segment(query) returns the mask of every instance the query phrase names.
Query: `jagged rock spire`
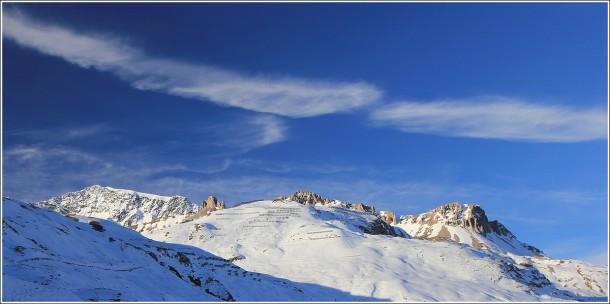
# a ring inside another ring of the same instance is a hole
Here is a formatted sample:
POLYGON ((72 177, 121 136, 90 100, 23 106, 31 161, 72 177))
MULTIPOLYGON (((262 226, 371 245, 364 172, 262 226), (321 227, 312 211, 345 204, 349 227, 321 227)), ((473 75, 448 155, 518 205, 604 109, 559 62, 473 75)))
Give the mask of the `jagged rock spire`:
POLYGON ((205 208, 216 210, 217 209, 225 209, 225 205, 224 201, 218 202, 217 198, 213 196, 209 196, 207 199, 202 202, 202 207, 205 208))

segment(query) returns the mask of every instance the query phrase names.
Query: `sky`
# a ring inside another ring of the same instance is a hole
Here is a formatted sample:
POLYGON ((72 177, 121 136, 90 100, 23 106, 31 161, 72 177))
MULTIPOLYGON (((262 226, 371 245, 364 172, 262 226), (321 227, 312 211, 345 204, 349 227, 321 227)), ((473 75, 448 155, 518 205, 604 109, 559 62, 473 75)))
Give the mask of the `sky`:
POLYGON ((538 247, 551 257, 579 259, 608 264, 608 3, 8 3, 2 1, 2 194, 32 203, 95 184, 161 195, 182 195, 197 203, 212 194, 230 206, 245 201, 270 198, 303 189, 352 203, 362 202, 400 215, 417 214, 454 201, 481 205, 491 220, 498 219, 522 241, 538 247))

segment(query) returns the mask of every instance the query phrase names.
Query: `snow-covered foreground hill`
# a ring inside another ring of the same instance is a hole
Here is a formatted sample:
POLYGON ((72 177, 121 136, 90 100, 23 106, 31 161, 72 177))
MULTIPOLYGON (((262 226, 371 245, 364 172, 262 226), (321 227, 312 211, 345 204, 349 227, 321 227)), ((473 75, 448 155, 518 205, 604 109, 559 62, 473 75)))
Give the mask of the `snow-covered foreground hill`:
POLYGON ((148 239, 136 232, 109 221, 78 216, 70 218, 49 210, 35 207, 22 202, 3 198, 2 291, 2 302, 11 301, 173 301, 319 301, 331 298, 339 298, 350 301, 367 301, 371 298, 354 296, 342 291, 314 284, 299 283, 245 270, 226 260, 195 247, 185 245, 164 243, 148 239))
POLYGON ((388 211, 375 212, 375 207, 327 199, 308 191, 299 191, 292 196, 240 204, 224 210, 211 196, 199 208, 170 198, 104 187, 95 186, 36 204, 54 209, 64 215, 11 200, 3 200, 3 300, 67 300, 210 301, 228 300, 249 301, 578 301, 608 301, 608 267, 574 260, 554 260, 535 247, 521 242, 501 223, 488 220, 480 206, 455 204, 445 205, 420 215, 404 216, 396 224, 396 216, 388 211), (106 220, 98 220, 103 230, 89 218, 95 211, 127 228, 106 220), (134 221, 125 221, 124 214, 135 214, 134 221))

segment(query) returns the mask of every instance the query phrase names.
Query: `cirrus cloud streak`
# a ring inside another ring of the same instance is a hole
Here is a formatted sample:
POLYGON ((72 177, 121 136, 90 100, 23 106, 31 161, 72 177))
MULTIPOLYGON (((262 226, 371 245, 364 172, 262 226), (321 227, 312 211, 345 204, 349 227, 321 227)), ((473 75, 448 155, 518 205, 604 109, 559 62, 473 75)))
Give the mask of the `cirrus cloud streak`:
POLYGON ((212 102, 222 106, 236 107, 258 112, 270 113, 291 117, 307 117, 348 111, 374 103, 381 98, 382 92, 373 85, 363 82, 349 82, 314 80, 292 77, 282 77, 250 75, 207 65, 187 63, 171 59, 156 58, 135 47, 118 37, 105 34, 85 34, 65 27, 37 22, 17 11, 3 10, 3 36, 12 40, 24 47, 35 49, 41 53, 58 57, 84 68, 91 68, 112 73, 139 89, 158 91, 173 95, 212 102))
POLYGON ((409 133, 420 133, 459 137, 499 139, 514 141, 543 142, 576 142, 603 139, 607 139, 607 126, 608 120, 607 109, 601 108, 580 109, 561 106, 535 104, 521 100, 502 97, 491 97, 486 99, 459 100, 424 102, 397 102, 380 107, 371 113, 370 118, 375 125, 388 126, 409 133))

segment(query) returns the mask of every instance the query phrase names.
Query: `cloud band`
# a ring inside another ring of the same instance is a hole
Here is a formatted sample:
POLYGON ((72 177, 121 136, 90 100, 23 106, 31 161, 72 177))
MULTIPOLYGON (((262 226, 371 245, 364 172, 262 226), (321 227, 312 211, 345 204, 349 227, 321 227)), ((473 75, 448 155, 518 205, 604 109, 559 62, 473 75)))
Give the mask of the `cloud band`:
POLYGON ((401 102, 389 104, 377 109, 370 115, 370 119, 377 125, 388 126, 409 133, 423 133, 449 136, 537 142, 575 142, 602 139, 607 138, 607 110, 602 108, 594 109, 579 109, 557 106, 552 106, 529 103, 521 100, 498 97, 492 97, 487 99, 471 100, 438 101, 425 103, 419 102, 401 102))

